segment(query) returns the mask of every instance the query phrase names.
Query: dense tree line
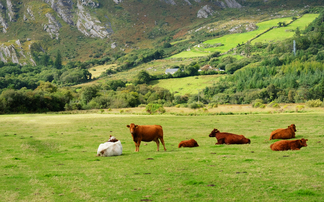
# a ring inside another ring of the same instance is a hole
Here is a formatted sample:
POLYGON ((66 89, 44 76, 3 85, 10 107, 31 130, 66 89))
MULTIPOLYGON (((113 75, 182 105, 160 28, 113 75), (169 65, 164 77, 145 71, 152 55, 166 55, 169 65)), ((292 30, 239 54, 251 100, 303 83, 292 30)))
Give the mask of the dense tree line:
POLYGON ((121 81, 110 81, 102 85, 97 85, 87 86, 80 89, 72 88, 71 87, 59 88, 55 84, 48 82, 41 82, 39 86, 33 90, 25 88, 25 87, 19 90, 9 89, 3 90, 0 96, 0 113, 17 113, 57 111, 69 110, 88 109, 117 108, 132 107, 136 107, 142 104, 154 103, 158 104, 171 106, 174 99, 174 96, 167 90, 162 88, 149 86, 145 84, 133 85, 127 85, 121 81))
MULTIPOLYGON (((225 66, 226 71, 234 74, 220 80, 216 85, 204 89, 204 96, 209 102, 226 103, 251 103, 253 100, 260 99, 265 103, 273 101, 282 102, 304 102, 311 99, 323 99, 324 95, 324 24, 323 22, 324 16, 322 13, 315 21, 308 26, 302 34, 300 30, 296 28, 294 37, 281 42, 268 44, 256 43, 250 47, 251 52, 251 56, 246 59, 235 61, 225 66), (293 41, 295 39, 297 50, 295 54, 293 52, 293 41), (233 66, 237 66, 236 71, 230 72, 233 66), (236 63, 244 63, 244 65, 239 65, 236 63)), ((243 46, 238 48, 238 52, 243 52, 247 49, 243 46)))

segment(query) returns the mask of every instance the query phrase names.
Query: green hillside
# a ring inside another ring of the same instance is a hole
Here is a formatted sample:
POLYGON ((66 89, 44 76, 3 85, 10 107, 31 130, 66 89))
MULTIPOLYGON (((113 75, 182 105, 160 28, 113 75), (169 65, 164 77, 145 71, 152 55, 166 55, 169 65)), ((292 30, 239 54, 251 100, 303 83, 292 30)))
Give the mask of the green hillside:
POLYGON ((287 24, 293 20, 290 18, 280 18, 262 22, 256 24, 258 28, 254 31, 242 33, 232 34, 210 40, 204 41, 200 46, 202 47, 192 47, 193 50, 181 52, 181 53, 174 55, 170 58, 180 58, 195 57, 206 56, 213 52, 218 51, 223 53, 228 51, 233 48, 234 48, 239 44, 243 44, 252 39, 258 35, 263 34, 252 42, 254 43, 257 42, 266 42, 276 40, 283 40, 291 37, 294 35, 294 31, 298 26, 302 30, 318 16, 318 14, 306 14, 292 23, 287 26, 274 29, 265 33, 261 34, 270 28, 278 25, 279 22, 284 22, 287 24), (220 46, 210 48, 206 48, 205 49, 206 45, 223 44, 220 46))
POLYGON ((177 78, 158 80, 152 81, 148 84, 151 85, 161 87, 169 90, 176 95, 193 94, 197 94, 199 90, 200 91, 208 86, 211 86, 216 83, 219 79, 220 75, 206 75, 202 76, 198 76, 181 78, 177 78))

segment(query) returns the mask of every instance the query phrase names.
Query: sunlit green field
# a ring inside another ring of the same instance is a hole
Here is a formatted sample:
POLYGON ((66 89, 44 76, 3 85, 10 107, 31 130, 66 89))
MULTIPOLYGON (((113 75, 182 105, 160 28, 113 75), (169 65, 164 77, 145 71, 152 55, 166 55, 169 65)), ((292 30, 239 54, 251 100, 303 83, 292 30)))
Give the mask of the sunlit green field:
POLYGON ((324 138, 323 127, 324 113, 294 113, 292 114, 265 114, 202 116, 144 115, 86 114, 66 115, 1 115, 0 122, 1 131, 0 136, 0 191, 1 201, 193 201, 324 201, 324 138), (131 123, 142 124, 161 124, 163 128, 167 151, 156 151, 156 144, 152 142, 141 144, 139 153, 134 153, 135 147, 128 129, 126 125, 131 123), (308 146, 296 151, 273 152, 269 147, 274 141, 269 141, 269 136, 272 130, 286 127, 294 122, 297 127, 296 138, 308 138, 308 146), (207 137, 213 128, 244 135, 252 140, 250 145, 215 145, 217 139, 207 137), (115 157, 95 157, 99 144, 108 140, 110 134, 121 140, 123 147, 123 155, 115 157), (195 138, 200 146, 196 148, 177 148, 179 141, 195 138))
POLYGON ((150 85, 157 86, 167 89, 171 92, 175 93, 175 95, 193 94, 197 94, 198 90, 202 90, 206 87, 208 86, 212 86, 213 84, 219 80, 219 78, 223 76, 224 75, 206 75, 202 76, 196 76, 180 78, 165 79, 152 81, 148 84, 150 85))
MULTIPOLYGON (((180 58, 205 56, 216 51, 219 51, 223 53, 235 47, 239 44, 245 43, 249 40, 262 33, 273 26, 277 26, 278 22, 282 22, 289 23, 293 18, 288 17, 286 18, 279 18, 263 22, 257 23, 258 29, 250 32, 230 34, 217 38, 210 40, 205 41, 203 44, 215 44, 220 43, 225 45, 221 46, 208 48, 193 48, 189 51, 184 51, 171 57, 172 58, 180 58)), ((294 36, 294 31, 298 26, 302 30, 318 16, 318 14, 306 14, 291 24, 286 27, 278 28, 272 30, 262 35, 258 38, 252 41, 253 43, 258 42, 265 42, 277 40, 282 40, 294 36)))
POLYGON ((265 34, 254 40, 253 39, 253 43, 260 42, 278 41, 283 40, 287 38, 293 37, 295 33, 295 29, 296 30, 298 26, 300 30, 304 30, 309 23, 316 19, 319 15, 320 14, 305 14, 303 17, 298 19, 294 22, 286 27, 282 27, 280 28, 274 29, 265 34))

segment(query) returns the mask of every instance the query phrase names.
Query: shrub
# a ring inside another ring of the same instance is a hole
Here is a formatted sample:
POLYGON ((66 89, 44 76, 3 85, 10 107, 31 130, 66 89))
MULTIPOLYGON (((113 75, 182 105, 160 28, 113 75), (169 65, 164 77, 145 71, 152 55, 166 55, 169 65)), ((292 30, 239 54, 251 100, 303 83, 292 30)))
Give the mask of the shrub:
POLYGON ((305 106, 312 107, 318 107, 322 106, 323 102, 321 100, 317 99, 318 100, 310 100, 305 103, 307 105, 305 106))
POLYGON ((275 108, 280 108, 279 104, 274 101, 273 101, 266 106, 270 107, 275 108))
POLYGON ((296 107, 296 111, 300 111, 306 107, 303 105, 299 105, 297 106, 296 107))
POLYGON ((189 108, 194 109, 200 108, 204 106, 201 104, 199 104, 195 102, 193 104, 192 102, 189 106, 189 108))
POLYGON ((147 106, 145 105, 147 104, 141 104, 137 106, 140 107, 142 108, 147 106))
POLYGON ((255 108, 265 108, 265 104, 264 106, 263 101, 262 99, 257 99, 253 101, 252 102, 252 107, 255 108))
POLYGON ((149 103, 146 107, 146 109, 145 109, 148 113, 152 114, 157 113, 165 113, 166 111, 161 104, 155 104, 149 103))

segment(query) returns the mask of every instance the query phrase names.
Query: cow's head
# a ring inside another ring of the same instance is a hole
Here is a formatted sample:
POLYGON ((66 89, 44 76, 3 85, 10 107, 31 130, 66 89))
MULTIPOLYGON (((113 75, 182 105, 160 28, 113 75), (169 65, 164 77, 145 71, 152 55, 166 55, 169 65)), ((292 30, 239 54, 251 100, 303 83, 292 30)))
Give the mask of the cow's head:
POLYGON ((217 135, 215 134, 221 132, 219 130, 214 128, 209 135, 209 137, 214 137, 217 135))
POLYGON ((291 125, 287 127, 290 128, 295 132, 297 131, 296 128, 295 124, 291 124, 291 125))
POLYGON ((119 140, 115 137, 110 135, 110 137, 108 141, 109 142, 117 142, 119 140))
POLYGON ((251 143, 250 139, 246 138, 245 137, 245 142, 246 144, 250 144, 251 143))
POLYGON ((134 134, 136 129, 136 128, 139 126, 134 124, 134 123, 132 123, 129 125, 126 126, 130 129, 130 133, 133 134, 134 134))
POLYGON ((307 145, 306 141, 308 141, 308 139, 307 139, 301 138, 303 139, 298 140, 300 145, 300 147, 307 147, 307 145))

